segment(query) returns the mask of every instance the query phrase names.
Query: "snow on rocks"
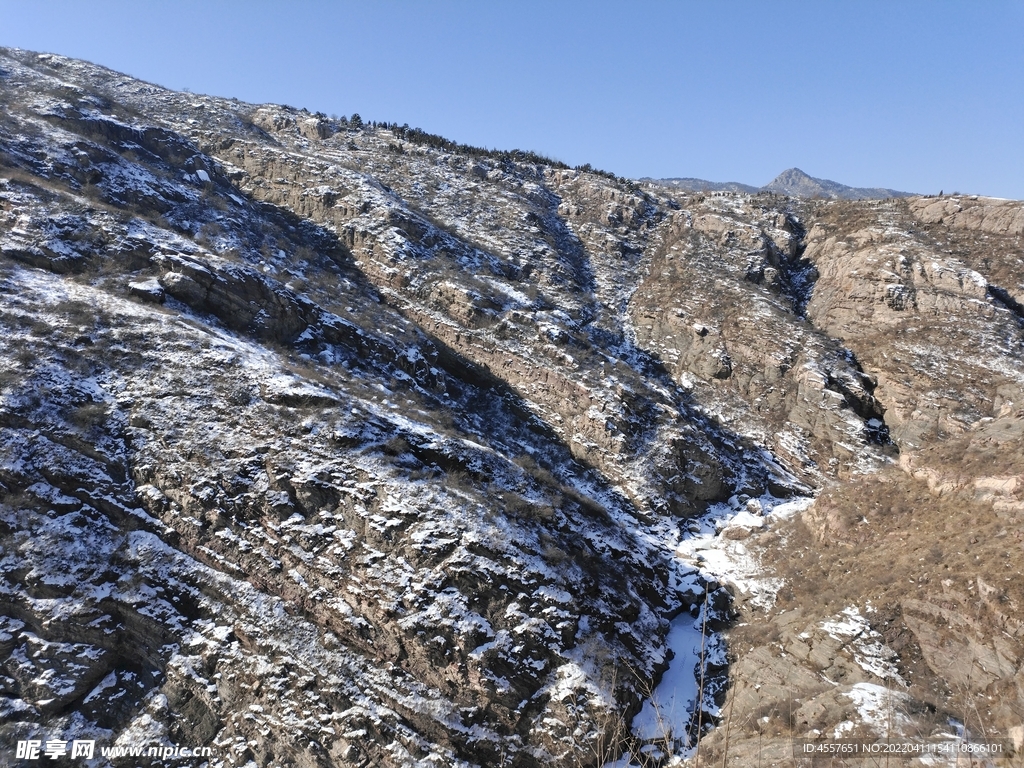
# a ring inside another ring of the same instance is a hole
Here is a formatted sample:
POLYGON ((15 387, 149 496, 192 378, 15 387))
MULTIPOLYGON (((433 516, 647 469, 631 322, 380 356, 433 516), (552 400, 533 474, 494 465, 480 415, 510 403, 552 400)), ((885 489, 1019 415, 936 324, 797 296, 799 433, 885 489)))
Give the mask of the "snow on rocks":
POLYGON ((165 296, 165 292, 163 287, 155 278, 142 281, 133 281, 128 284, 130 293, 144 300, 159 303, 163 301, 165 296))
POLYGON ((814 500, 810 498, 784 500, 767 495, 757 499, 734 496, 726 503, 711 506, 705 516, 689 524, 675 551, 681 561, 696 569, 705 577, 725 584, 760 608, 767 609, 772 605, 782 584, 779 580, 760 576, 762 571, 758 558, 743 541, 751 531, 763 529, 774 518, 784 519, 808 508, 814 500))
MULTIPOLYGON (((606 724, 641 705, 646 682, 668 666, 658 697, 693 680, 693 621, 721 630, 733 598, 766 609, 780 586, 762 575, 750 537, 809 504, 810 485, 887 463, 890 424, 912 422, 902 440, 918 440, 917 399, 892 377, 875 377, 836 337, 898 325, 923 310, 1015 323, 987 278, 895 228, 896 208, 853 233, 805 227, 791 203, 754 195, 659 200, 628 181, 547 163, 533 155, 465 149, 415 130, 166 91, 81 62, 4 50, 2 88, 13 95, 5 150, 22 175, 0 179, 0 263, 6 334, 0 341, 0 483, 23 501, 4 507, 4 586, 39 623, 7 632, 19 649, 44 632, 68 632, 73 616, 103 640, 134 632, 132 669, 87 665, 104 696, 128 703, 105 714, 83 702, 68 718, 156 733, 170 718, 158 697, 198 713, 192 734, 236 752, 237 763, 301 760, 294 735, 339 762, 375 764, 494 764, 505 757, 571 766, 601 742, 606 724)), ((839 647, 865 675, 892 673, 871 629, 845 614, 808 629, 823 655, 839 647)), ((931 354, 912 333, 882 350, 934 362, 935 392, 966 358, 931 354)), ((1009 324, 976 337, 1000 353, 983 369, 1020 383, 1009 324)), ((719 634, 703 633, 705 664, 725 666, 719 634)), ((965 424, 994 411, 974 387, 965 424)), ((944 203, 926 218, 943 221, 960 213, 944 203)), ((13 703, 11 712, 39 712, 42 700, 13 703)), ((691 711, 713 713, 708 691, 691 711)), ((51 679, 73 679, 54 661, 51 679)))
POLYGON ((904 711, 908 698, 905 692, 873 683, 862 682, 845 689, 842 694, 852 702, 856 708, 858 720, 846 720, 838 724, 833 731, 833 738, 851 738, 860 728, 867 727, 870 731, 872 736, 890 741, 903 735, 910 722, 904 711))
POLYGON ((821 623, 820 628, 833 638, 841 641, 852 654, 855 662, 866 672, 878 679, 891 681, 902 687, 907 685, 906 681, 900 676, 895 665, 897 654, 883 643, 880 634, 872 628, 856 606, 847 607, 837 618, 821 623))

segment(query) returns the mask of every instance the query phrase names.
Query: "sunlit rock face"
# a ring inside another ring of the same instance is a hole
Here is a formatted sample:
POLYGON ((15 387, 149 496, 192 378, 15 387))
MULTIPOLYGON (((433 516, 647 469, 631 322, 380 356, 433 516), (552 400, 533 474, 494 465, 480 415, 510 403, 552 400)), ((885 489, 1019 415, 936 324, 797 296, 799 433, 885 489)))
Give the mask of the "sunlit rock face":
MULTIPOLYGON (((171 92, 80 61, 3 49, 0 61, 0 745, 33 739, 95 739, 97 744, 162 743, 211 747, 213 765, 601 765, 627 751, 661 760, 630 725, 669 663, 669 626, 690 614, 709 632, 700 727, 721 720, 741 649, 725 651, 729 628, 758 580, 758 541, 776 535, 761 508, 878 475, 1014 516, 1024 503, 1021 457, 1021 204, 970 198, 812 201, 766 193, 684 194, 562 165, 528 153, 481 151, 396 125, 364 124, 284 107, 171 92), (684 541, 721 530, 728 544, 706 555, 684 541)), ((846 516, 798 502, 821 547, 846 516)), ((843 685, 863 699, 882 673, 851 663, 843 685)), ((933 598, 926 594, 906 610, 910 636, 924 637, 933 598)), ((942 653, 911 638, 899 653, 926 659, 940 678, 942 653)), ((828 669, 790 657, 811 695, 828 669)), ((988 673, 1001 692, 1019 690, 1010 661, 988 673)), ((775 582, 756 604, 768 612, 783 588, 775 582)), ((1020 637, 998 653, 1018 659, 1020 637)))

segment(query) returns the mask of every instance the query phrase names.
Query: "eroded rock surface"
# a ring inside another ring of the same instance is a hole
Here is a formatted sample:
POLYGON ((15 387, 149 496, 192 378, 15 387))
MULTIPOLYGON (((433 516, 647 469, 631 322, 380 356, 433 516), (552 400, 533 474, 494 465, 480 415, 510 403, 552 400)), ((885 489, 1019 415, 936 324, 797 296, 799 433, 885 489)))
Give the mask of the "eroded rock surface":
MULTIPOLYGON (((810 202, 766 194, 675 195, 523 153, 483 152, 396 125, 364 125, 291 109, 167 91, 79 61, 4 50, 0 128, 0 358, 0 649, 0 741, 87 734, 211 745, 218 765, 599 765, 633 747, 627 724, 668 662, 665 639, 672 616, 712 605, 716 628, 744 609, 744 595, 676 559, 674 547, 711 505, 830 491, 869 476, 989 508, 1018 528, 1024 485, 1017 461, 1022 449, 1021 204, 969 198, 810 202)), ((950 642, 992 659, 987 686, 1013 693, 1020 639, 995 640, 989 622, 929 633, 945 611, 930 592, 899 603, 899 638, 862 604, 806 606, 783 621, 778 643, 730 651, 730 696, 717 701, 749 714, 793 684, 804 700, 787 733, 841 727, 919 659, 939 681, 950 642)), ((829 525, 851 526, 848 502, 805 513, 821 548, 829 525)), ((770 525, 730 530, 751 557, 782 544, 770 525)), ((747 750, 765 710, 736 731, 747 750)))

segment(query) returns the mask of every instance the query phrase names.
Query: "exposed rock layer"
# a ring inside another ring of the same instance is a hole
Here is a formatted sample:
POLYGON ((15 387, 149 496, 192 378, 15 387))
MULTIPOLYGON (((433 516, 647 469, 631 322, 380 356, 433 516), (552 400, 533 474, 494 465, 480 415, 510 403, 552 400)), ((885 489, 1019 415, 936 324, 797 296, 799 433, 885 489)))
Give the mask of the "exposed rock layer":
MULTIPOLYGON (((989 455, 1021 456, 1022 205, 963 197, 866 202, 793 200, 773 195, 672 196, 526 156, 471 150, 395 126, 363 126, 289 109, 169 92, 81 62, 8 50, 0 59, 0 279, 5 336, 0 343, 0 547, 3 666, 0 739, 82 733, 213 745, 220 764, 361 765, 596 765, 630 745, 626 726, 665 665, 668 618, 708 602, 719 625, 731 614, 725 589, 688 571, 671 554, 689 519, 716 502, 845 486, 870 472, 988 506, 1017 526, 1024 481, 1013 460, 986 466, 989 455)), ((819 697, 838 668, 852 685, 878 683, 822 636, 771 673, 819 697)), ((948 676, 923 627, 936 616, 927 596, 903 606, 909 646, 887 664, 918 654, 936 677, 948 676)), ((736 700, 744 701, 743 675, 774 653, 766 646, 735 664, 736 700)), ((1012 674, 994 664, 992 684, 1019 691, 1012 674)), ((822 699, 808 721, 823 725, 837 710, 822 699)), ((815 507, 806 524, 835 518, 815 507)))

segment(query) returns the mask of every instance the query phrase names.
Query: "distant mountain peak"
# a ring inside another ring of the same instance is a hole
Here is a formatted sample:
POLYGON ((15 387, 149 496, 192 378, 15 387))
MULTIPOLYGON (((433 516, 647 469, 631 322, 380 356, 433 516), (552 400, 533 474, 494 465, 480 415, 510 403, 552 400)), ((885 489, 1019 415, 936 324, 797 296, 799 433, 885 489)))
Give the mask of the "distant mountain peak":
POLYGON ((857 188, 826 179, 822 179, 811 176, 799 168, 793 167, 782 172, 773 181, 761 188, 762 191, 776 192, 796 197, 839 199, 869 199, 910 196, 914 194, 886 188, 857 188))
POLYGON ((822 181, 816 179, 800 169, 795 167, 782 171, 771 183, 801 181, 822 181))
POLYGON ((793 197, 808 198, 843 199, 881 199, 893 197, 908 197, 916 194, 885 188, 859 188, 846 185, 830 180, 813 177, 799 168, 794 167, 784 171, 769 183, 761 187, 756 187, 736 182, 714 182, 693 178, 642 179, 641 181, 692 192, 722 191, 748 193, 763 192, 773 192, 793 197))

